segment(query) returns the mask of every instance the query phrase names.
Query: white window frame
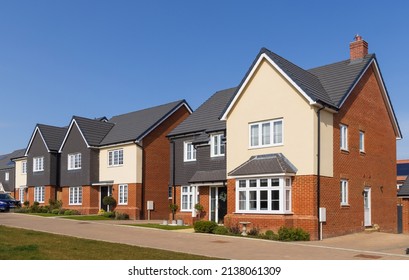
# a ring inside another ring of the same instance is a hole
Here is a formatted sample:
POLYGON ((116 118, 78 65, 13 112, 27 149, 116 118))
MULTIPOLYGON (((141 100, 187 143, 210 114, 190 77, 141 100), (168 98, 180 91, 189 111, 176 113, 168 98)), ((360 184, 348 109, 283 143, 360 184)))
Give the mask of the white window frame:
POLYGON ((82 205, 82 186, 78 186, 76 187, 69 187, 69 205, 82 205))
POLYGON ((43 156, 41 157, 34 157, 33 160, 33 172, 39 172, 44 171, 44 158, 43 156))
POLYGON ((359 150, 361 153, 365 153, 365 132, 360 130, 359 133, 359 150))
POLYGON ((223 134, 214 134, 212 135, 211 136, 210 142, 211 152, 211 157, 215 157, 224 156, 225 154, 225 145, 226 144, 222 143, 223 139, 223 134))
POLYGON ((187 141, 185 142, 184 143, 184 160, 185 162, 196 161, 196 149, 191 141, 187 141))
POLYGON ((75 153, 73 154, 68 154, 67 161, 68 159, 68 165, 67 163, 68 169, 69 170, 76 170, 81 169, 82 165, 82 157, 81 153, 75 153))
POLYGON ((292 208, 292 182, 291 177, 284 176, 286 177, 271 177, 249 178, 236 178, 236 213, 267 214, 292 214, 291 210, 292 208), (273 200, 275 204, 278 200, 278 209, 273 209, 275 205, 273 207, 273 200), (267 193, 267 197, 262 198, 261 193, 267 193), (275 195, 278 190, 278 197, 273 197, 273 191, 275 195), (255 203, 256 206, 252 209, 251 205, 255 203), (267 205, 263 210, 262 203, 267 205))
POLYGON ((128 185, 126 184, 121 184, 117 187, 119 188, 118 193, 118 205, 127 205, 128 203, 128 185))
POLYGON ((9 174, 10 176, 9 172, 5 172, 5 181, 9 181, 10 178, 8 177, 10 177, 9 174))
POLYGON ((257 148, 266 147, 279 146, 284 145, 284 120, 282 118, 278 119, 252 123, 249 124, 249 148, 257 148), (279 136, 278 135, 275 130, 275 125, 281 122, 281 141, 279 141, 275 138, 279 136), (257 135, 253 135, 253 128, 257 130, 257 135), (267 130, 264 128, 268 126, 267 130))
POLYGON ((190 185, 186 186, 181 186, 181 212, 189 212, 193 210, 194 204, 193 206, 195 191, 195 187, 193 186, 188 186, 190 185))
POLYGON ((348 126, 343 124, 340 124, 340 149, 346 151, 348 151, 348 126))
POLYGON ((21 174, 27 174, 27 161, 25 160, 21 162, 21 174))
POLYGON ((344 179, 341 179, 340 182, 340 202, 341 206, 348 206, 348 180, 344 179))
POLYGON ((123 149, 116 149, 114 150, 109 150, 108 153, 108 166, 111 167, 122 166, 124 162, 124 153, 123 149))
POLYGON ((38 202, 39 203, 44 203, 45 199, 45 187, 43 186, 36 186, 38 187, 34 187, 34 201, 38 202))
POLYGON ((19 189, 19 201, 22 203, 26 202, 25 201, 24 196, 25 198, 25 188, 21 187, 19 189))

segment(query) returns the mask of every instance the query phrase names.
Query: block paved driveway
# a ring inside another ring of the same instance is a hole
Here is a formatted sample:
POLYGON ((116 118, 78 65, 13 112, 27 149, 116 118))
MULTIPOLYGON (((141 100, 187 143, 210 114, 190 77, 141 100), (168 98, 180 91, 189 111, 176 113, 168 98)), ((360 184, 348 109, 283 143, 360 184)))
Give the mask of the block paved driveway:
POLYGON ((43 217, 12 213, 0 213, 0 225, 34 230, 82 238, 140 246, 188 253, 228 259, 244 260, 248 259, 255 260, 259 259, 266 260, 367 260, 375 259, 392 260, 409 260, 409 255, 406 254, 406 248, 409 248, 409 235, 380 233, 361 233, 326 239, 322 241, 302 242, 277 242, 273 241, 195 233, 183 231, 169 231, 127 226, 127 224, 147 221, 79 221, 50 217, 43 217))

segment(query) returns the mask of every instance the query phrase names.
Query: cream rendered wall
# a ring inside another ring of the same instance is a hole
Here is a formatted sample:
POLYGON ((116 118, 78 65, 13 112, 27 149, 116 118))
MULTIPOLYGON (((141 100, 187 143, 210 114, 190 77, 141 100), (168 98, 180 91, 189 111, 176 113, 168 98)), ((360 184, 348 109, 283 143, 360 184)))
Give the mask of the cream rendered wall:
MULTIPOLYGON (((298 169, 297 175, 307 175, 316 174, 316 164, 317 146, 316 142, 317 120, 316 107, 312 107, 304 97, 268 62, 264 59, 259 65, 254 74, 227 117, 227 172, 231 171, 246 161, 253 155, 276 153, 283 153, 298 169), (283 145, 270 147, 256 148, 250 148, 249 137, 249 123, 283 118, 283 145)), ((321 127, 326 138, 324 148, 326 157, 321 164, 325 167, 321 174, 325 176, 332 176, 332 114, 326 111, 321 119, 326 121, 321 127)))
POLYGON ((113 147, 101 148, 100 151, 100 159, 99 163, 100 167, 100 181, 106 181, 113 180, 114 184, 125 183, 142 183, 142 148, 133 143, 113 147), (116 150, 119 149, 123 149, 123 166, 108 167, 108 152, 112 150, 116 150))
POLYGON ((26 186, 27 184, 27 174, 22 174, 22 162, 24 161, 28 161, 25 159, 17 159, 19 160, 15 160, 15 186, 16 188, 20 188, 22 186, 26 186))

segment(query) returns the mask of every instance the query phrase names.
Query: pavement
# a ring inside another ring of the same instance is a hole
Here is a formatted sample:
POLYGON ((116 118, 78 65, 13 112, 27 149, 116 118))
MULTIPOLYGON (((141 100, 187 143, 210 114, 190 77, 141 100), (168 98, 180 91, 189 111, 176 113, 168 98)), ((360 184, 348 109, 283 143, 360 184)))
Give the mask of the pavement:
POLYGON ((409 260, 406 250, 409 246, 409 235, 403 234, 394 234, 377 232, 369 233, 359 233, 317 241, 303 242, 282 242, 238 237, 193 233, 192 230, 170 231, 147 228, 129 226, 129 224, 142 223, 161 223, 161 221, 81 221, 49 217, 44 217, 14 213, 0 213, 0 225, 33 230, 88 239, 127 244, 135 246, 154 248, 233 260, 377 260, 409 260))

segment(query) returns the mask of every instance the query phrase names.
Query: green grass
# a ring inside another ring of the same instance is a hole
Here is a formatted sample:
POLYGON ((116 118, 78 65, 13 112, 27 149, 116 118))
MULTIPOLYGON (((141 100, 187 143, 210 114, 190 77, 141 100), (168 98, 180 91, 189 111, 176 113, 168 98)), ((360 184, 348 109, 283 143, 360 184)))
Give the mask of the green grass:
POLYGON ((60 215, 49 213, 18 213, 20 214, 24 214, 37 216, 48 217, 54 217, 61 216, 62 218, 62 215, 60 215))
POLYGON ((62 217, 65 219, 80 220, 111 220, 113 219, 104 216, 96 215, 85 215, 83 216, 66 216, 62 217))
POLYGON ((193 228, 190 226, 179 226, 177 225, 173 226, 169 225, 153 224, 129 224, 127 225, 133 226, 149 228, 161 229, 166 230, 175 230, 186 229, 193 228))
POLYGON ((155 249, 145 248, 121 244, 90 240, 71 237, 28 230, 0 226, 0 260, 198 260, 213 259, 208 257, 155 249))

